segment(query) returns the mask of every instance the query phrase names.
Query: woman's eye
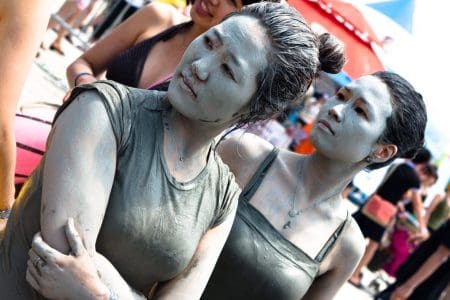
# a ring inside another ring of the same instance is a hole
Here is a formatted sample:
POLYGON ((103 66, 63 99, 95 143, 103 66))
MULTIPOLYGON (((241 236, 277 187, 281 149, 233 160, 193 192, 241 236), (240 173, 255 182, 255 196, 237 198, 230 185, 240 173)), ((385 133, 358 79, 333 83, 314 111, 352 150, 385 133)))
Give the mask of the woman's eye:
POLYGON ((336 98, 341 101, 344 101, 345 99, 345 97, 343 93, 339 92, 336 94, 336 98))
POLYGON ((205 36, 204 40, 205 44, 208 49, 212 49, 213 48, 213 44, 211 39, 209 37, 205 36))
POLYGON ((358 115, 362 115, 363 117, 367 118, 367 114, 366 114, 365 110, 360 107, 355 107, 354 111, 355 109, 355 111, 358 115))
POLYGON ((222 64, 222 68, 226 75, 230 77, 230 78, 234 80, 234 78, 233 74, 231 70, 227 64, 222 64))

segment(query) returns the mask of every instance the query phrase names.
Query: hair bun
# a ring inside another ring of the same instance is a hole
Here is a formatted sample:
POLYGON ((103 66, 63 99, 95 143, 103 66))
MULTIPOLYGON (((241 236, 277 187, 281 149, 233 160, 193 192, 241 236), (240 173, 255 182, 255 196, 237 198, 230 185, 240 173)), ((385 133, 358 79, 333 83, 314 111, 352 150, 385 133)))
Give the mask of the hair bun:
POLYGON ((334 74, 339 73, 342 69, 346 61, 344 51, 344 47, 343 43, 334 36, 328 33, 323 33, 319 35, 319 41, 320 43, 319 48, 319 52, 320 70, 325 72, 334 74))

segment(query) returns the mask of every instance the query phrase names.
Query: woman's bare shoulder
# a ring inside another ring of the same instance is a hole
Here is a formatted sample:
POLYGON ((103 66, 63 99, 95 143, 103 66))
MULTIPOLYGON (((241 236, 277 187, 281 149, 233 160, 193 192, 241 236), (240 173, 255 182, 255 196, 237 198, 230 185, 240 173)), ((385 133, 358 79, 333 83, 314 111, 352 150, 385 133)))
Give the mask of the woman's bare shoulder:
POLYGON ((351 217, 348 222, 347 226, 345 227, 340 240, 338 250, 339 248, 339 257, 346 257, 347 263, 353 263, 356 267, 356 265, 362 256, 365 250, 365 240, 359 227, 355 220, 351 217))
POLYGON ((154 2, 150 4, 139 10, 136 17, 133 16, 133 20, 137 27, 143 28, 143 29, 136 40, 136 44, 137 43, 154 36, 159 33, 173 26, 190 20, 190 18, 186 16, 174 7, 170 5, 163 3, 154 2))
POLYGON ((173 6, 165 3, 154 2, 142 8, 142 14, 149 17, 149 18, 153 18, 153 22, 156 21, 164 26, 169 27, 180 23, 185 22, 191 19, 185 15, 173 6))
POLYGON ((244 134, 231 137, 227 139, 219 144, 218 151, 222 159, 230 168, 230 169, 236 176, 238 183, 245 183, 250 175, 254 173, 258 167, 267 156, 273 150, 273 145, 261 138, 251 133, 244 133, 244 134))

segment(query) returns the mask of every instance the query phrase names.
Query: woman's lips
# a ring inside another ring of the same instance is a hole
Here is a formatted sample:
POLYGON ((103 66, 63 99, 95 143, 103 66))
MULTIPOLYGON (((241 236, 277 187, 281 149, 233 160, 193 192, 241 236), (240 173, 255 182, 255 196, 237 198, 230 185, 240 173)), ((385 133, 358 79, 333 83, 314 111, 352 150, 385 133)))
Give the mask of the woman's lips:
POLYGON ((185 74, 181 73, 181 78, 183 83, 187 88, 193 95, 195 97, 197 97, 197 95, 193 88, 193 84, 192 83, 189 79, 187 75, 186 77, 185 74))
POLYGON ((333 135, 335 134, 334 131, 331 126, 326 120, 322 119, 318 121, 318 124, 322 126, 323 127, 324 127, 333 135))
POLYGON ((197 5, 195 5, 195 8, 198 14, 204 16, 212 17, 212 13, 210 11, 206 2, 207 1, 201 0, 196 0, 199 1, 197 5))

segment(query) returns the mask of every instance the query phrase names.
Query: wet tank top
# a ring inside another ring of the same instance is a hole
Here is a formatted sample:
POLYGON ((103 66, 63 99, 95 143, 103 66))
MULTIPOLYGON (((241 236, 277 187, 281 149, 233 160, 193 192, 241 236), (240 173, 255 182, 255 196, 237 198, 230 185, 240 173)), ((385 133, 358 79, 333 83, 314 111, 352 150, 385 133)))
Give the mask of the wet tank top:
POLYGON ((309 288, 319 271, 320 264, 332 248, 349 220, 348 213, 346 219, 336 230, 319 252, 316 257, 312 258, 280 234, 271 224, 249 201, 258 188, 280 150, 274 148, 261 165, 241 194, 237 214, 230 235, 223 250, 201 299, 206 300, 215 300, 228 299, 238 300, 243 299, 274 300, 297 300, 302 298, 309 288))
POLYGON ((141 76, 146 59, 153 46, 160 41, 167 41, 179 32, 189 27, 193 24, 191 20, 188 22, 182 23, 171 27, 164 31, 150 38, 143 41, 128 49, 114 59, 107 68, 106 73, 106 78, 132 87, 137 87, 141 76))

